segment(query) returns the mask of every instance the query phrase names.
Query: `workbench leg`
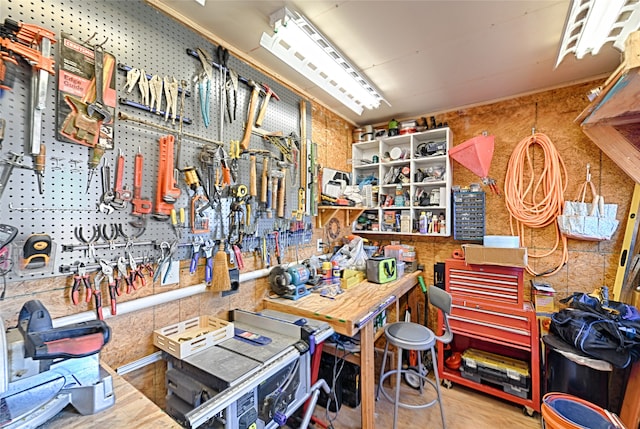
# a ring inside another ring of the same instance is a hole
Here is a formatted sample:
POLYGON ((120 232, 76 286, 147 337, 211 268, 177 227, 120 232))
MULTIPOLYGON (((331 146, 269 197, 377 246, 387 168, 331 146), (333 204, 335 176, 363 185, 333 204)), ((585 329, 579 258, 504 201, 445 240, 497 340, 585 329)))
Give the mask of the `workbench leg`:
POLYGON ((375 393, 374 389, 375 385, 374 344, 373 319, 361 328, 360 333, 360 348, 361 360, 360 364, 361 378, 361 416, 363 429, 373 429, 375 426, 375 417, 374 419, 375 406, 374 399, 375 393))

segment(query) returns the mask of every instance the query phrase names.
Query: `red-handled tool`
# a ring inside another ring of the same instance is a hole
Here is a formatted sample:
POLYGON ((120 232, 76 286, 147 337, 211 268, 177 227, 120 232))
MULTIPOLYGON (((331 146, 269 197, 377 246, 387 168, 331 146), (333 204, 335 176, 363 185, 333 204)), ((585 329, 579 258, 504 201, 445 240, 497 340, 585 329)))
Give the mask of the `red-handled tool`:
POLYGON ((174 143, 175 139, 173 135, 167 135, 159 138, 159 158, 158 171, 154 217, 161 221, 169 219, 171 210, 177 200, 180 196, 181 192, 177 185, 174 173, 174 143))
POLYGON ((98 273, 94 278, 94 282, 92 293, 95 303, 95 307, 98 320, 104 320, 102 309, 102 305, 101 284, 104 278, 104 274, 98 273))
POLYGON ((116 166, 115 187, 114 185, 115 198, 127 202, 131 201, 133 196, 131 191, 125 186, 123 186, 123 181, 125 158, 120 148, 119 150, 119 155, 117 159, 116 166))
MULTIPOLYGON (((129 276, 129 282, 135 291, 136 289, 136 283, 139 279, 141 287, 146 286, 146 280, 142 271, 142 265, 138 266, 132 254, 128 253, 130 273, 129 276)), ((153 273, 150 274, 153 275, 153 273)), ((129 291, 126 292, 129 293, 129 291)))
POLYGON ((71 297, 73 304, 76 305, 79 303, 79 295, 81 287, 84 286, 86 295, 85 301, 88 302, 91 300, 92 292, 89 277, 86 272, 86 267, 84 263, 80 263, 78 267, 78 272, 73 276, 74 280, 72 288, 72 292, 71 297))
POLYGON ((24 339, 24 348, 25 356, 36 360, 83 357, 97 353, 110 340, 110 329, 103 321, 87 321, 61 327, 53 328, 51 317, 44 305, 38 299, 25 302, 18 317, 18 328, 24 339))
POLYGON ((117 299, 116 286, 115 278, 113 272, 113 268, 108 262, 104 260, 100 260, 101 270, 104 277, 107 277, 108 281, 108 287, 110 299, 111 313, 112 315, 116 315, 116 303, 117 299))
POLYGON ((151 213, 152 209, 152 203, 150 200, 142 198, 142 188, 143 166, 144 159, 140 148, 138 148, 138 152, 135 157, 134 172, 134 179, 133 196, 131 201, 133 207, 132 214, 138 216, 139 216, 151 213))
POLYGON ((44 343, 48 354, 53 355, 65 355, 80 356, 94 353, 100 350, 104 344, 104 337, 102 333, 94 333, 82 337, 66 338, 45 342, 44 343))
POLYGON ((237 245, 233 245, 232 247, 235 257, 237 268, 241 270, 244 269, 244 265, 242 255, 242 253, 240 249, 237 245))

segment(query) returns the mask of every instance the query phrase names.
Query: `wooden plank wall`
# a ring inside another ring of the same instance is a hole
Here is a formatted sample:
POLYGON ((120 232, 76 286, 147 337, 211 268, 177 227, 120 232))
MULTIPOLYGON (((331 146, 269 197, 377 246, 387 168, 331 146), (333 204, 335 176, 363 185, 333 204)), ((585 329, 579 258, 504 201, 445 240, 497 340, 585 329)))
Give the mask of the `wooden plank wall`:
MULTIPOLYGON (((499 187, 503 189, 508 162, 515 147, 523 139, 531 135, 532 128, 550 138, 566 165, 568 181, 565 199, 573 199, 586 178, 586 164, 590 163, 592 180, 599 194, 604 196, 607 203, 618 204, 618 220, 625 223, 635 183, 586 136, 574 120, 589 103, 586 97, 587 91, 599 85, 602 81, 594 81, 453 112, 435 116, 439 122, 448 122, 453 132, 455 146, 484 132, 495 136, 495 151, 489 175, 496 180, 499 187)), ((569 258, 567 263, 556 275, 542 278, 556 289, 558 299, 577 291, 589 292, 603 285, 613 287, 625 226, 621 224, 610 241, 596 242, 569 240, 568 245, 569 258)), ((417 246, 419 260, 426 266, 425 281, 432 282, 432 267, 434 263, 448 258, 461 244, 451 238, 439 238, 431 239, 419 237, 409 241, 417 246)), ((504 196, 497 196, 486 188, 486 235, 511 235, 509 216, 505 203, 504 196)), ((531 254, 543 254, 552 248, 555 240, 555 225, 543 229, 527 230, 525 244, 531 254)), ((453 184, 464 186, 479 182, 479 178, 464 167, 453 161, 453 184)), ((529 260, 535 272, 543 272, 556 266, 560 258, 559 251, 548 257, 529 260)), ((540 151, 533 151, 534 170, 539 173, 542 167, 542 156, 540 151)), ((530 297, 529 284, 530 275, 525 275, 525 297, 530 297)))
MULTIPOLYGON (((585 136, 574 120, 588 103, 584 94, 599 82, 593 82, 516 98, 492 104, 436 115, 438 121, 447 121, 453 132, 455 145, 461 143, 485 131, 496 136, 496 149, 490 174, 502 188, 508 159, 515 145, 530 133, 534 123, 537 130, 548 135, 560 151, 569 171, 569 195, 573 195, 584 179, 585 163, 590 163, 594 183, 607 202, 619 204, 618 219, 626 219, 634 183, 585 136)), ((239 308, 256 311, 269 288, 265 278, 241 284, 239 293, 226 297, 211 293, 206 293, 130 314, 107 319, 113 331, 112 340, 104 349, 101 358, 115 369, 158 350, 152 344, 152 330, 199 315, 211 315, 226 319, 230 310, 239 308)), ((611 241, 601 243, 569 241, 569 262, 559 273, 547 279, 563 297, 574 291, 590 291, 601 284, 613 284, 622 237, 620 228, 611 241)), ((0 313, 7 327, 15 325, 18 313, 23 303, 30 299, 41 299, 54 318, 92 309, 92 304, 72 305, 69 298, 71 277, 60 277, 44 280, 8 284, 5 300, 0 302, 0 313)), ((312 138, 319 146, 318 161, 321 165, 349 171, 351 124, 318 105, 312 104, 312 138)), ((417 246, 419 262, 426 266, 425 281, 432 282, 432 265, 449 257, 460 244, 451 238, 414 237, 402 241, 417 246)), ((128 374, 126 378, 145 394, 161 406, 164 402, 164 364, 160 362, 128 374)), ((508 217, 503 198, 487 194, 487 234, 509 234, 508 217)), ((203 278, 202 265, 196 276, 190 276, 187 261, 182 264, 179 285, 162 287, 150 283, 137 292, 135 298, 198 283, 203 278)), ((531 232, 526 244, 533 250, 542 250, 549 247, 550 231, 531 232)), ((454 183, 465 186, 479 179, 454 162, 454 183)), ((324 235, 321 229, 316 231, 312 244, 300 249, 298 257, 307 257, 315 252, 315 239, 324 235)), ((261 262, 250 253, 245 258, 246 272, 261 267, 261 262)), ((295 249, 291 249, 285 261, 295 260, 295 249)), ((541 262, 543 267, 554 262, 550 260, 541 262)), ((384 237, 383 244, 388 243, 389 237, 384 237)))

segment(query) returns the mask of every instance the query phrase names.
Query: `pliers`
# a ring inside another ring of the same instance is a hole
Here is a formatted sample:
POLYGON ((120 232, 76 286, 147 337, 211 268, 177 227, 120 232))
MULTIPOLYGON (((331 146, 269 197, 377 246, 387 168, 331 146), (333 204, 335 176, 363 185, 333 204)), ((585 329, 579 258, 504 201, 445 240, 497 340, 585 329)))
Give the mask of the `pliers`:
MULTIPOLYGON (((129 282, 133 287, 135 291, 136 289, 135 283, 139 279, 142 287, 146 286, 146 280, 142 271, 142 265, 138 266, 132 254, 128 252, 130 272, 129 277, 129 282)), ((152 276, 153 272, 150 273, 152 276)))
POLYGON ((231 184, 231 177, 230 170, 227 159, 228 157, 225 149, 220 145, 216 151, 215 160, 220 163, 221 175, 219 170, 216 170, 215 179, 216 177, 216 187, 221 190, 226 186, 231 184))
POLYGON ((79 303, 79 290, 83 285, 86 291, 86 295, 85 302, 90 302, 92 294, 92 289, 90 283, 89 276, 86 272, 86 267, 84 263, 79 263, 77 274, 74 275, 74 279, 73 283, 71 296, 73 304, 76 305, 79 303))
POLYGON ((102 306, 101 283, 105 276, 103 272, 100 272, 94 276, 93 283, 93 287, 92 294, 94 298, 95 302, 96 312, 98 320, 104 320, 103 315, 102 306))
POLYGON ((210 113, 210 96, 211 82, 213 78, 213 68, 211 64, 212 62, 207 53, 198 47, 197 52, 203 68, 203 70, 198 77, 199 87, 199 94, 201 110, 204 124, 208 129, 210 122, 209 111, 210 113))
MULTIPOLYGON (((231 88, 237 88, 237 73, 235 79, 235 84, 231 76, 231 72, 228 67, 229 50, 220 45, 216 48, 216 55, 219 66, 219 68, 221 79, 221 88, 225 90, 226 106, 226 110, 230 124, 235 117, 232 118, 230 103, 230 92, 231 88)), ((220 114, 223 115, 222 110, 222 106, 225 102, 221 94, 221 109, 220 114)))
MULTIPOLYGON (((116 304, 117 298, 116 285, 115 278, 113 272, 113 267, 105 260, 101 259, 100 261, 102 276, 102 280, 105 276, 108 280, 108 286, 110 298, 111 314, 116 316, 116 304)), ((100 304, 99 316, 102 321, 102 310, 100 304)), ((97 302, 95 307, 98 307, 97 302)), ((101 305, 101 298, 100 303, 101 305)))
MULTIPOLYGON (((121 290, 124 282, 127 286, 126 292, 127 294, 131 293, 132 285, 129 275, 127 271, 127 266, 125 258, 121 256, 118 259, 117 264, 118 276, 115 281, 116 283, 116 292, 117 296, 121 296, 121 290)), ((132 288, 135 290, 135 286, 132 288)))
MULTIPOLYGON (((154 270, 153 266, 151 262, 151 258, 146 251, 145 254, 143 258, 143 261, 141 265, 140 271, 144 276, 143 270, 146 270, 148 276, 152 277, 153 279, 154 275, 154 270)), ((143 285, 146 285, 146 282, 144 282, 143 285)))
POLYGON ((164 271, 163 281, 165 281, 171 269, 173 260, 173 256, 177 248, 177 240, 175 240, 170 244, 167 242, 162 242, 160 246, 161 250, 161 256, 158 265, 157 270, 154 276, 154 282, 156 281, 160 274, 164 271), (166 271, 164 268, 166 264, 166 271))
POLYGON ((169 78, 168 76, 164 76, 163 83, 165 97, 167 101, 167 106, 165 112, 165 116, 164 120, 167 121, 169 118, 171 110, 172 123, 175 123, 175 119, 177 115, 176 109, 177 109, 178 90, 179 84, 178 80, 174 77, 169 78))

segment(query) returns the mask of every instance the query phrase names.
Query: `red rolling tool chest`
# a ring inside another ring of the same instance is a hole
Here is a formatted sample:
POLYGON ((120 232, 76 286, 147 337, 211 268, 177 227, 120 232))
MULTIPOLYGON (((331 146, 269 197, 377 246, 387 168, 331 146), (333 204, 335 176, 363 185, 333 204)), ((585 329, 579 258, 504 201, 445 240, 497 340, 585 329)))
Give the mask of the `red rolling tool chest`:
MULTIPOLYGON (((535 411, 540 412, 540 384, 539 337, 535 310, 532 304, 523 300, 523 268, 483 265, 467 265, 464 260, 450 259, 445 261, 445 288, 452 296, 452 310, 449 320, 454 336, 449 353, 461 352, 464 361, 458 370, 445 366, 445 351, 443 347, 438 347, 438 373, 446 386, 453 382, 523 405, 525 412, 531 416, 535 411), (513 359, 524 362, 529 369, 529 377, 526 389, 522 389, 522 380, 512 384, 509 378, 514 372, 508 365, 513 359), (488 360, 496 355, 505 356, 504 363, 498 360, 488 360)), ((439 314, 438 326, 443 327, 442 315, 439 314)))

